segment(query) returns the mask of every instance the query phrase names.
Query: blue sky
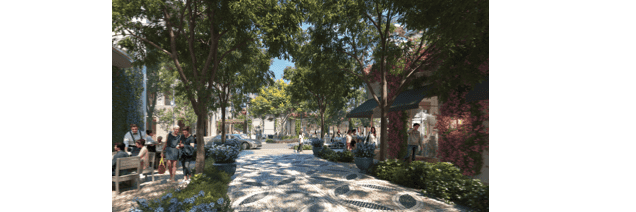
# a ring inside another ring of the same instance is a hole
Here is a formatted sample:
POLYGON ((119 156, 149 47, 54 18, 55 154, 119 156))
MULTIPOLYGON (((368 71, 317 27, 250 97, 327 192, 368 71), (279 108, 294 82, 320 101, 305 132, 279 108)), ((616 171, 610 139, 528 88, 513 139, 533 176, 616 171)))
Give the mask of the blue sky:
MULTIPOLYGON (((283 60, 276 58, 274 58, 274 62, 273 63, 270 67, 270 70, 274 72, 275 76, 275 80, 282 79, 283 74, 284 74, 283 70, 288 66, 294 67, 294 63, 293 63, 289 60, 283 60)), ((300 27, 304 30, 313 25, 310 24, 304 24, 300 27)), ((289 83, 289 81, 285 81, 288 83, 289 83)))

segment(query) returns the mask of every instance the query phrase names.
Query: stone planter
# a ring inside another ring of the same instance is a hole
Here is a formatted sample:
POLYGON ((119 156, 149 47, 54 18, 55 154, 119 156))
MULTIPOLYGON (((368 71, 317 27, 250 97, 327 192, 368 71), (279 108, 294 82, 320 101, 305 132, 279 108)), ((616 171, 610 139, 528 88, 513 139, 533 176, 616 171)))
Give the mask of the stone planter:
POLYGON ((230 175, 228 176, 232 176, 235 174, 237 165, 236 165, 235 161, 234 163, 215 163, 212 165, 216 166, 214 167, 221 171, 225 172, 230 175))
POLYGON ((365 158, 355 157, 354 160, 357 167, 362 171, 359 172, 363 173, 367 173, 368 169, 374 164, 373 158, 371 157, 365 158))
POLYGON ((320 155, 321 150, 322 152, 323 147, 312 147, 312 149, 314 156, 319 157, 320 155))

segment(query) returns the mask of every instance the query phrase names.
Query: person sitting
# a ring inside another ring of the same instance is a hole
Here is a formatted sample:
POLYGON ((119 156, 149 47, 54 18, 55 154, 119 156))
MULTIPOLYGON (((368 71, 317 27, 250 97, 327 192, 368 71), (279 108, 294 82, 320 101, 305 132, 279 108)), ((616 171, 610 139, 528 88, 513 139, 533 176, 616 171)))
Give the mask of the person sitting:
MULTIPOLYGON (((112 159, 112 176, 115 176, 116 172, 115 170, 116 168, 116 163, 118 158, 130 157, 129 156, 124 150, 125 146, 124 143, 116 143, 114 147, 114 149, 116 152, 112 159)), ((119 176, 123 175, 127 174, 130 172, 127 170, 120 170, 119 176)))
POLYGON ((146 135, 147 135, 145 139, 145 144, 149 152, 156 152, 156 149, 155 142, 152 138, 153 135, 154 137, 154 134, 152 130, 146 130, 146 135))
POLYGON ((148 160, 148 156, 149 152, 147 148, 144 144, 145 144, 145 140, 144 139, 140 139, 135 142, 137 148, 140 148, 139 156, 141 161, 142 167, 142 169, 146 169, 149 163, 148 160))

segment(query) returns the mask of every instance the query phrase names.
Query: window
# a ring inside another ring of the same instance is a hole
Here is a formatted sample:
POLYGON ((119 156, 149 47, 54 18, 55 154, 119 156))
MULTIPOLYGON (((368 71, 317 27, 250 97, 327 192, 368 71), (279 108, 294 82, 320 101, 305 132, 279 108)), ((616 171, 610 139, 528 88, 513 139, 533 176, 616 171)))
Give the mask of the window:
POLYGON ((164 105, 172 105, 170 104, 172 99, 168 93, 166 93, 163 95, 164 101, 164 105))

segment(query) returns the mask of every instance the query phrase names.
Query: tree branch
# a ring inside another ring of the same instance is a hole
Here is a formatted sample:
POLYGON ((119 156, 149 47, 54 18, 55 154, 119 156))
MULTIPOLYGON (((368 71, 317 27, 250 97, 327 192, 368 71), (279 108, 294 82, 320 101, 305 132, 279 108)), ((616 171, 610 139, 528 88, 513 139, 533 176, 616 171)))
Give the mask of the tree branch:
POLYGON ((130 31, 131 30, 125 29, 128 33, 134 36, 155 47, 163 52, 167 54, 167 55, 172 57, 172 54, 168 51, 162 48, 156 44, 150 41, 135 34, 130 31))

